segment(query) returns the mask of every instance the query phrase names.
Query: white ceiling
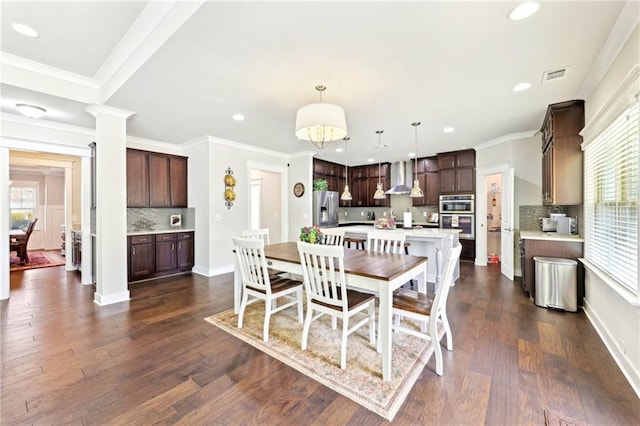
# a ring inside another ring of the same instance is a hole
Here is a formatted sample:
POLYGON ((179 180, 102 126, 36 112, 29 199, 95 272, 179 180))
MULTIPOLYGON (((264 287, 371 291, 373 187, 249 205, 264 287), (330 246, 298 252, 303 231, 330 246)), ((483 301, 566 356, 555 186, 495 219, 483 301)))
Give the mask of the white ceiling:
MULTIPOLYGON (((548 104, 588 96, 606 57, 601 54, 623 8, 625 1, 544 2, 537 14, 521 22, 508 21, 506 15, 517 1, 431 2, 30 2, 1 2, 2 113, 16 114, 15 103, 21 101, 41 105, 50 112, 44 119, 93 128, 95 120, 85 111, 87 104, 100 102, 137 113, 129 121, 128 134, 137 137, 178 144, 207 135, 293 154, 313 147, 310 143, 296 140, 294 133, 296 108, 319 100, 314 85, 327 85, 322 101, 339 104, 346 110, 349 137, 349 164, 364 164, 369 157, 378 161, 376 129, 383 129, 382 143, 391 147, 381 153, 383 161, 403 160, 414 148, 413 121, 420 121, 418 154, 422 156, 484 144, 516 134, 531 134, 540 128, 548 104), (9 26, 13 21, 29 24, 41 33, 35 40, 16 34, 9 26), (568 66, 568 73, 564 79, 542 84, 542 72, 568 66), (533 84, 530 90, 514 94, 510 88, 522 80, 533 84), (232 114, 245 114, 245 122, 232 121, 232 114), (455 133, 443 134, 444 126, 455 126, 455 133)), ((344 163, 344 154, 335 153, 336 141, 319 157, 344 163)))

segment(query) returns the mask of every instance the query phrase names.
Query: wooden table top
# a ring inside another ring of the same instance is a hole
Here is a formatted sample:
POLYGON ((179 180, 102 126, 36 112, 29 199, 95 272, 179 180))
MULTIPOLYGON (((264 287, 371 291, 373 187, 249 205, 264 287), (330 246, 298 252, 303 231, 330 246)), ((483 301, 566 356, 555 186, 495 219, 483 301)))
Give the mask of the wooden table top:
MULTIPOLYGON (((428 258, 424 257, 401 254, 393 254, 369 252, 362 250, 345 248, 345 255, 344 260, 345 272, 366 277, 389 281, 401 275, 410 269, 427 262, 428 258)), ((296 242, 285 242, 265 246, 265 254, 268 259, 300 264, 300 259, 296 242)))
POLYGON ((19 229, 11 229, 9 232, 9 236, 11 237, 15 237, 26 236, 26 233, 23 231, 19 229))

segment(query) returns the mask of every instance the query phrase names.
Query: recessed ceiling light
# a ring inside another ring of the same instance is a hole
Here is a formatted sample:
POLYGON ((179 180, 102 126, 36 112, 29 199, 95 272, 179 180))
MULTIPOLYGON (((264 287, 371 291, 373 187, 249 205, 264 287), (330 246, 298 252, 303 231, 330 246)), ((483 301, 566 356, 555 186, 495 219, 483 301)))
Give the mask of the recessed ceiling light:
POLYGON ((455 128, 450 126, 446 127, 443 130, 444 133, 451 133, 455 131, 455 128))
POLYGON ((339 152, 343 152, 343 148, 337 148, 336 147, 335 152, 341 153, 339 152))
POLYGON ((539 1, 532 0, 530 1, 526 1, 520 4, 510 11, 507 16, 509 20, 518 21, 524 19, 534 14, 539 9, 540 5, 539 1))
POLYGON ((17 32, 22 35, 34 38, 40 37, 37 31, 33 28, 25 24, 17 23, 12 23, 12 28, 17 32))
POLYGON ((236 121, 243 121, 245 120, 245 116, 241 114, 235 114, 231 117, 236 121))
POLYGON ((21 113, 26 116, 32 118, 40 118, 46 113, 46 109, 36 106, 27 104, 23 104, 19 103, 21 104, 16 104, 16 106, 21 113))
POLYGON ((413 152, 410 152, 408 155, 408 156, 413 158, 414 157, 417 155, 413 152))
POLYGON ((521 82, 517 84, 511 89, 515 92, 520 92, 529 89, 531 86, 531 84, 527 82, 521 82))
POLYGON ((374 159, 372 158, 367 159, 368 162, 374 162, 374 159))

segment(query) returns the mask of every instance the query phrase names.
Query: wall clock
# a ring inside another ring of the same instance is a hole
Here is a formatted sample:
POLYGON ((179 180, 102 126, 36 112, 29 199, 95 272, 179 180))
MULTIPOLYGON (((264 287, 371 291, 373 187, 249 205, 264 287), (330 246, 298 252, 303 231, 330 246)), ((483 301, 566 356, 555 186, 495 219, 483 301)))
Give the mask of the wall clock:
POLYGON ((293 192, 296 197, 301 197, 304 193, 305 189, 304 185, 300 182, 299 182, 295 184, 293 188, 293 192))

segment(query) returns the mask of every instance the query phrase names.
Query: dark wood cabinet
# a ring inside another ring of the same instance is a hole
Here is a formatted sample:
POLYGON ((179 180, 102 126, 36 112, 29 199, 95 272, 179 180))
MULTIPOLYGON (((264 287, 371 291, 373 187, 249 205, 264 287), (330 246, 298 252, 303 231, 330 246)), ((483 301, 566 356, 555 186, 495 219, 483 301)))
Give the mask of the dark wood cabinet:
POLYGON ((127 207, 149 207, 149 178, 148 153, 143 151, 127 149, 127 207))
POLYGON ((584 100, 573 100, 565 102, 549 105, 541 130, 542 134, 542 200, 544 205, 577 205, 582 204, 583 166, 583 159, 581 147, 582 139, 579 133, 584 126, 584 100))
POLYGON ((465 150, 438 154, 439 181, 441 194, 475 193, 475 150, 465 150))
POLYGON ((471 261, 475 261, 475 240, 464 239, 460 239, 460 244, 461 242, 462 249, 460 257, 463 260, 471 261))
MULTIPOLYGON (((579 241, 561 241, 530 239, 524 239, 520 242, 521 251, 522 287, 531 297, 535 297, 535 262, 533 258, 536 256, 553 257, 577 260, 583 256, 583 242, 579 241)), ((578 306, 583 306, 584 290, 584 268, 581 262, 578 261, 577 269, 577 298, 578 306)))
POLYGON ((440 178, 438 166, 438 157, 428 157, 426 158, 421 158, 417 160, 417 175, 420 186, 424 193, 424 197, 412 198, 412 206, 423 206, 438 205, 440 192, 440 178))
POLYGON ((129 254, 128 277, 129 282, 137 281, 190 271, 194 264, 194 232, 171 232, 159 234, 139 235, 128 237, 129 254))
POLYGON ((131 149, 127 149, 127 207, 188 207, 187 196, 187 157, 177 156, 131 149))
POLYGON ((153 276, 155 272, 155 239, 154 235, 141 235, 128 237, 129 249, 128 251, 129 255, 128 269, 129 281, 135 281, 149 278, 153 276))

